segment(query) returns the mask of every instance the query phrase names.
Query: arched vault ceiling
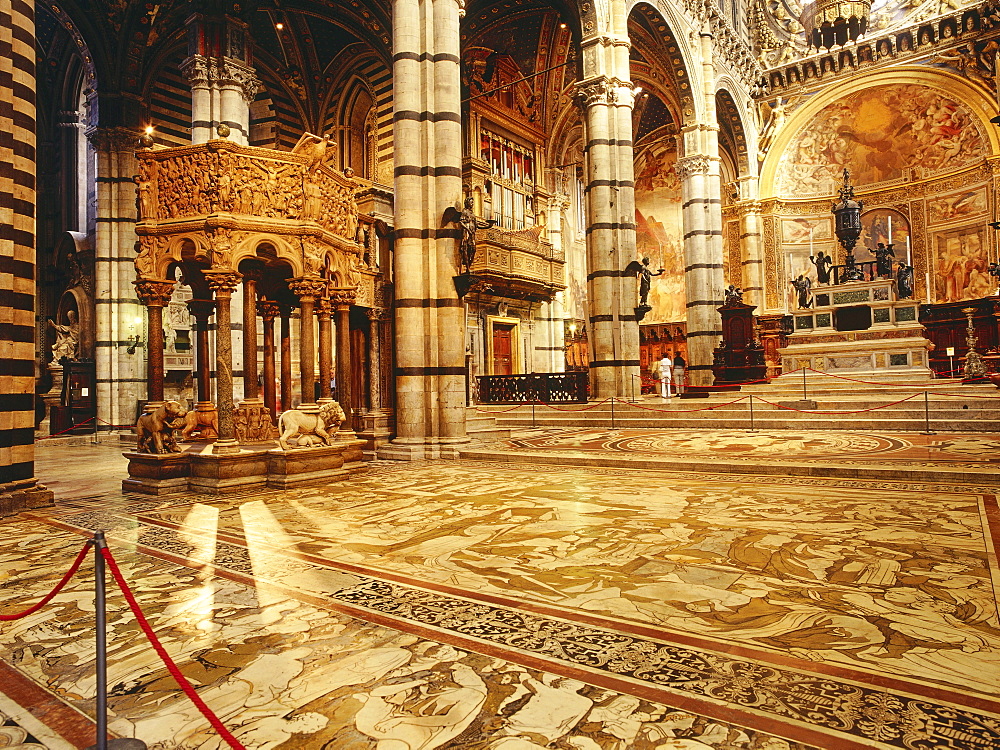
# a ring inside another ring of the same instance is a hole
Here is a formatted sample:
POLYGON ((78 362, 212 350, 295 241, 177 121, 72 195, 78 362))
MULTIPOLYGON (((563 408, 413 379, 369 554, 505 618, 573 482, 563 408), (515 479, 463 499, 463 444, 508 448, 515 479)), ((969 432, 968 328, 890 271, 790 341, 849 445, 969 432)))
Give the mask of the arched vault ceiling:
POLYGON ((688 73, 684 65, 681 51, 671 30, 657 10, 645 3, 637 4, 628 18, 628 31, 632 44, 630 55, 632 66, 631 79, 637 84, 653 89, 667 107, 675 113, 673 117, 675 124, 685 122, 694 116, 694 105, 688 73))

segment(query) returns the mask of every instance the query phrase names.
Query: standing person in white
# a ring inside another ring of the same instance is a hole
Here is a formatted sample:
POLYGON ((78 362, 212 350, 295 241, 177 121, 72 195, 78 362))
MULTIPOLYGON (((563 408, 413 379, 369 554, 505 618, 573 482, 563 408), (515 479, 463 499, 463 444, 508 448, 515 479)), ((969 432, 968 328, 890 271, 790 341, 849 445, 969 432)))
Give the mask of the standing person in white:
POLYGON ((661 397, 665 399, 671 398, 671 386, 673 362, 668 355, 664 353, 659 363, 660 375, 661 397))

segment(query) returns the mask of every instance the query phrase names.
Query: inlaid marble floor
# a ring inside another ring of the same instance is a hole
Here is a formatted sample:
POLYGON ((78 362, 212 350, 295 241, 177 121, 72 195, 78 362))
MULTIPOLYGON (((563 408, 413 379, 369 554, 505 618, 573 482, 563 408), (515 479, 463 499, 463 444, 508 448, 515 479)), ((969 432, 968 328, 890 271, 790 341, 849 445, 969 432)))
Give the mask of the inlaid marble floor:
MULTIPOLYGON (((104 528, 156 631, 200 694, 248 748, 412 750, 438 748, 623 750, 627 748, 1000 748, 1000 634, 995 595, 1000 517, 994 487, 767 477, 466 462, 381 464, 341 485, 225 498, 189 496, 155 499, 124 497, 114 489, 124 465, 111 448, 84 447, 40 452, 38 474, 65 498, 60 506, 0 523, 0 612, 15 611, 48 589, 69 563, 91 529, 104 528)), ((0 624, 1 687, 15 700, 25 677, 61 702, 67 714, 48 722, 78 747, 91 742, 78 718, 93 715, 92 576, 89 566, 49 607, 26 620, 0 624)), ((111 590, 110 639, 112 729, 161 749, 222 747, 146 645, 118 593, 111 590)))
POLYGON ((1000 435, 959 433, 865 433, 841 431, 807 431, 689 430, 541 428, 521 431, 508 441, 500 442, 504 447, 542 452, 573 452, 597 455, 705 458, 736 462, 753 462, 763 460, 793 461, 799 463, 850 465, 897 465, 903 467, 932 466, 978 469, 995 467, 1000 473, 1000 435))

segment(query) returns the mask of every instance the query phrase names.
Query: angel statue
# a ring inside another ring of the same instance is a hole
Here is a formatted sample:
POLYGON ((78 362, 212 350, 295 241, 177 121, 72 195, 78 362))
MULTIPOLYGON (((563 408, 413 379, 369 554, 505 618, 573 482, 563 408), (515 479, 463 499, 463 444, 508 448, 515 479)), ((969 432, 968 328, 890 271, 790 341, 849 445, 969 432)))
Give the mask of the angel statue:
POLYGON ((478 230, 493 227, 496 222, 492 220, 484 220, 479 218, 474 211, 474 200, 473 196, 467 196, 464 201, 464 209, 460 212, 451 207, 446 211, 444 219, 445 223, 459 223, 461 230, 461 235, 459 245, 459 251, 462 274, 470 274, 475 257, 476 249, 476 238, 478 230))

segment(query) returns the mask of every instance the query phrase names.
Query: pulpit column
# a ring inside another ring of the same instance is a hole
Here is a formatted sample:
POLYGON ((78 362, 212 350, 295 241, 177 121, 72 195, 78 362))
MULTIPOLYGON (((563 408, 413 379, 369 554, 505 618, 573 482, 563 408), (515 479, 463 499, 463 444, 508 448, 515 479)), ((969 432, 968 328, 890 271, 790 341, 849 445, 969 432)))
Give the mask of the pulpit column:
POLYGON ((263 322, 263 336, 264 340, 263 353, 263 400, 273 419, 277 419, 276 408, 276 371, 274 329, 274 322, 279 314, 279 306, 276 302, 265 300, 257 302, 257 311, 263 322))
POLYGON ((316 329, 314 306, 317 298, 326 289, 326 282, 318 278, 301 277, 289 281, 289 288, 299 297, 300 305, 300 381, 301 395, 299 408, 316 408, 314 392, 315 385, 316 329))
POLYGON ((331 294, 331 301, 335 308, 337 346, 336 357, 336 372, 338 400, 346 415, 345 421, 341 426, 341 433, 350 433, 353 438, 353 401, 351 389, 352 373, 352 366, 350 332, 350 308, 354 301, 354 291, 339 291, 331 294))
POLYGON ((163 401, 165 369, 164 358, 163 308, 169 304, 174 285, 174 281, 162 280, 142 280, 134 282, 139 299, 148 309, 147 322, 148 326, 147 337, 147 410, 161 405, 163 401))
POLYGON ((333 400, 331 387, 332 365, 332 326, 333 306, 329 298, 321 298, 316 301, 316 312, 319 322, 319 355, 320 403, 328 402, 333 400))
POLYGON ((380 335, 381 321, 387 317, 387 311, 382 308, 370 308, 366 311, 369 322, 369 394, 370 411, 376 412, 382 409, 382 397, 380 384, 381 378, 381 358, 380 335))
POLYGON ((213 447, 213 453, 218 454, 237 453, 240 449, 236 439, 233 394, 231 319, 231 297, 241 277, 239 273, 222 270, 220 271, 206 271, 205 276, 209 286, 215 294, 216 306, 216 372, 218 403, 218 438, 213 447))
POLYGON ((281 385, 280 389, 281 401, 280 410, 285 411, 291 408, 292 400, 292 366, 291 343, 291 318, 292 308, 287 305, 280 305, 279 309, 281 318, 280 329, 281 371, 281 385))
POLYGON ((260 397, 260 386, 258 381, 257 344, 257 298, 256 287, 263 275, 261 269, 254 268, 243 271, 243 341, 244 401, 258 401, 260 397))
POLYGON ((214 310, 214 301, 207 299, 193 299, 187 302, 188 310, 195 319, 195 325, 196 339, 195 343, 197 398, 200 405, 207 404, 212 405, 211 379, 211 371, 209 341, 209 319, 214 310))

